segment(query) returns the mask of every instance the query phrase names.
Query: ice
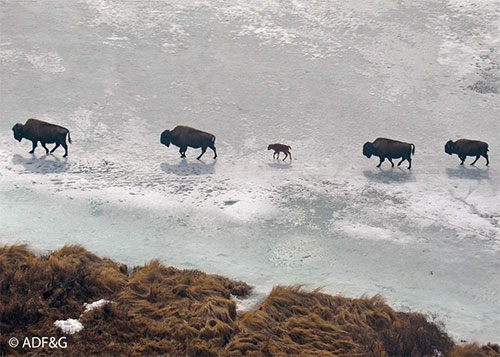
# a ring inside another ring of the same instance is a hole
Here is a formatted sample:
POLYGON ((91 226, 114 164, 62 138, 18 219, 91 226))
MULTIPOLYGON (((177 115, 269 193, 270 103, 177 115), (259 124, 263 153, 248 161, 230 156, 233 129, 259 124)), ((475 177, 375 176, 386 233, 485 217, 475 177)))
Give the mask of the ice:
POLYGON ((352 296, 381 293, 396 308, 428 313, 444 322, 451 333, 459 339, 497 342, 500 335, 500 259, 499 155, 500 70, 498 1, 459 1, 414 3, 402 1, 312 1, 245 0, 163 1, 147 2, 92 0, 71 4, 57 0, 50 2, 2 2, 0 54, 0 244, 27 243, 38 251, 54 250, 65 244, 81 244, 98 254, 131 265, 139 265, 156 258, 180 268, 193 268, 246 281, 255 287, 253 296, 238 302, 239 309, 250 309, 277 284, 297 284, 352 296), (47 156, 39 146, 34 155, 27 154, 32 144, 13 140, 11 127, 31 116, 69 127, 72 140, 67 158, 62 158, 62 148, 47 156), (197 161, 198 150, 188 149, 186 159, 179 159, 178 148, 160 145, 160 133, 179 124, 189 125, 214 133, 219 157, 214 161, 210 151, 197 161), (416 144, 411 170, 385 163, 378 170, 377 159, 362 157, 362 143, 384 136, 416 144), (482 158, 474 165, 459 166, 459 158, 444 153, 445 142, 463 137, 490 143, 490 167, 482 158), (266 146, 277 141, 292 146, 292 162, 275 161, 266 146))

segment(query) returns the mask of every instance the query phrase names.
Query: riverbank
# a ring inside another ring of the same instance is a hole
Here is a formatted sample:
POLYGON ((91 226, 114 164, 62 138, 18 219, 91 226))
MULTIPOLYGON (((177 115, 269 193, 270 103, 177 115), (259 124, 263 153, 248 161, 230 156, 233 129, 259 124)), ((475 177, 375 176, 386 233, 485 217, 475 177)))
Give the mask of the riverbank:
POLYGON ((195 270, 182 270, 162 265, 157 259, 139 267, 130 268, 106 258, 101 258, 80 246, 66 246, 47 255, 37 256, 26 245, 0 247, 0 350, 7 355, 29 354, 112 355, 272 355, 309 354, 334 355, 344 354, 381 356, 390 355, 419 355, 488 356, 500 355, 500 346, 489 344, 481 347, 476 344, 458 345, 448 336, 443 326, 416 312, 397 312, 385 303, 381 296, 354 298, 324 294, 318 290, 306 291, 298 287, 277 286, 253 311, 238 310, 238 304, 251 294, 251 287, 245 283, 195 270), (36 348, 25 343, 25 339, 45 336, 58 341, 64 336, 65 348, 57 344, 36 348), (12 337, 18 338, 19 345, 12 349, 12 337))

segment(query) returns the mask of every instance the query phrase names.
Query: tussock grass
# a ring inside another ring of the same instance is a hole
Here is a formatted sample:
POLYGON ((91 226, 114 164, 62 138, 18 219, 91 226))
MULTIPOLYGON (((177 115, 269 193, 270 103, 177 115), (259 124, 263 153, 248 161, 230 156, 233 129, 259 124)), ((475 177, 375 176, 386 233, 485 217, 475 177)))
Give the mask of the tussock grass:
POLYGON ((265 356, 306 355, 329 356, 345 355, 354 356, 500 356, 500 346, 490 344, 483 346, 473 344, 457 346, 439 326, 431 322, 422 314, 395 312, 379 295, 355 299, 325 294, 318 290, 310 292, 298 287, 276 287, 256 310, 238 314, 232 295, 244 297, 251 292, 247 284, 216 275, 209 275, 196 270, 181 270, 164 266, 157 259, 131 270, 108 259, 103 259, 78 246, 66 246, 48 255, 36 256, 23 244, 0 248, 0 354, 100 355, 111 356, 119 355, 142 356, 168 355, 175 356, 265 356), (67 337, 67 348, 63 350, 39 349, 35 350, 11 349, 7 343, 9 337, 36 336, 60 337, 64 334, 53 325, 54 321, 69 318, 79 318, 85 329, 67 337), (84 313, 83 303, 105 298, 114 302, 84 313))

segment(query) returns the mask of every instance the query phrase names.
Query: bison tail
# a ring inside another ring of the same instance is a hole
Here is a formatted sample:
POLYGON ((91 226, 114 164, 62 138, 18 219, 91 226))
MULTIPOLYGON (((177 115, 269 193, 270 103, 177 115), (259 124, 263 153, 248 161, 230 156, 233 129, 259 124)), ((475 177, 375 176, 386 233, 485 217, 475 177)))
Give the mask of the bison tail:
POLYGON ((71 144, 72 143, 70 135, 70 133, 68 130, 68 142, 71 144))
POLYGON ((215 138, 216 140, 215 136, 212 136, 212 144, 216 143, 215 142, 215 138))
POLYGON ((291 146, 287 146, 290 151, 292 149, 291 146))
POLYGON ((410 145, 412 152, 413 156, 415 153, 415 145, 414 144, 410 144, 410 145))

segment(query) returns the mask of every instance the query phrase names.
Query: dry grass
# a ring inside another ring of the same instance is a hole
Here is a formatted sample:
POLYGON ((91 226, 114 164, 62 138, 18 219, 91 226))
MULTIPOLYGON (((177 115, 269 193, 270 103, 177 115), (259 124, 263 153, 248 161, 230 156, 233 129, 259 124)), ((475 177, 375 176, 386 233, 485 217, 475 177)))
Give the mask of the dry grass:
POLYGON ((391 309, 379 295, 369 298, 352 299, 339 296, 332 296, 318 292, 306 292, 298 288, 276 287, 256 311, 244 313, 239 320, 239 331, 224 350, 230 354, 250 352, 256 354, 265 355, 282 353, 286 355, 303 353, 305 351, 314 355, 399 356, 430 356, 440 352, 444 354, 449 353, 453 345, 451 339, 435 325, 427 321, 423 315, 414 313, 398 313, 391 309))
POLYGON ((436 325, 429 322, 423 314, 395 312, 379 296, 355 299, 324 294, 318 291, 308 292, 298 287, 276 287, 255 311, 238 314, 231 295, 247 296, 251 290, 246 284, 215 275, 209 275, 193 270, 180 270, 162 265, 156 260, 130 271, 124 266, 107 259, 102 259, 78 246, 67 246, 49 255, 37 257, 25 246, 0 247, 0 354, 102 355, 109 356, 121 355, 140 356, 164 355, 181 356, 265 356, 306 355, 329 356, 341 355, 358 356, 500 356, 500 346, 489 344, 481 347, 475 344, 458 346, 436 325), (11 349, 7 344, 9 336, 64 336, 53 324, 57 319, 78 318, 83 311, 83 303, 96 301, 103 298, 114 301, 84 314, 79 318, 85 329, 67 337, 68 347, 64 350, 39 349, 33 350, 11 349))

